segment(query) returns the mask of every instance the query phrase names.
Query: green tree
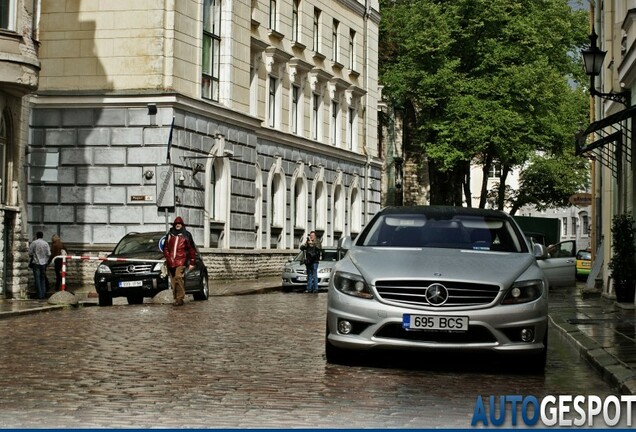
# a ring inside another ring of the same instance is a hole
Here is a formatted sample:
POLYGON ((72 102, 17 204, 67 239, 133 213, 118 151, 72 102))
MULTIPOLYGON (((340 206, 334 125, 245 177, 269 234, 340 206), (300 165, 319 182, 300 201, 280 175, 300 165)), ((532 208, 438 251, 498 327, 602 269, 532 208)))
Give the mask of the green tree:
MULTIPOLYGON (((485 174, 495 162, 503 166, 496 205, 503 208, 506 198, 506 179, 511 170, 523 166, 537 151, 559 160, 573 144, 573 137, 580 123, 587 121, 587 97, 581 88, 573 84, 584 78, 578 52, 587 42, 588 20, 586 10, 571 10, 566 0, 381 0, 380 50, 380 79, 388 102, 404 108, 406 152, 428 162, 431 204, 461 205, 464 200, 471 206, 470 167, 472 163, 482 164, 485 174)), ((486 204, 486 174, 481 190, 481 208, 486 204)))

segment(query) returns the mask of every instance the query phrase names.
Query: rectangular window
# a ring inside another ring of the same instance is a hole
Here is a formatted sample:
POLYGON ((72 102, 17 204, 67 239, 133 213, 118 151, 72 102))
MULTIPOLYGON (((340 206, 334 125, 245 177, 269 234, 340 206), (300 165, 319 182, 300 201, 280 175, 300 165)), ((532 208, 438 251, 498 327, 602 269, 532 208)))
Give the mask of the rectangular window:
POLYGON ((349 47, 349 69, 353 71, 356 70, 356 61, 355 63, 356 57, 355 49, 356 37, 356 33, 354 30, 350 30, 349 47))
POLYGON ((321 11, 315 7, 314 11, 313 28, 313 51, 317 53, 320 52, 320 21, 321 11))
POLYGON ((319 117, 320 99, 320 95, 314 93, 312 97, 312 136, 314 140, 319 140, 319 117))
POLYGON ((337 62, 338 62, 339 58, 339 21, 337 20, 333 20, 332 33, 332 61, 337 62))
POLYGON ((300 0, 293 0, 292 21, 292 36, 291 34, 292 41, 299 42, 299 34, 300 20, 299 18, 300 0))
POLYGON ((292 87, 292 101, 291 112, 290 127, 292 133, 297 134, 298 132, 298 122, 299 110, 300 88, 294 84, 292 87))
POLYGON ((0 28, 8 30, 15 30, 15 0, 0 0, 0 28))
POLYGON ((502 168, 501 164, 497 163, 493 163, 490 168, 488 176, 490 178, 500 178, 502 173, 502 168))
POLYGON ((356 132, 355 123, 356 118, 355 113, 355 108, 350 106, 348 110, 347 129, 347 148, 352 151, 354 147, 355 137, 355 130, 356 132))
POLYGON ((203 34, 202 47, 202 97, 210 100, 219 101, 220 54, 220 45, 221 41, 220 34, 220 25, 221 19, 220 0, 204 0, 203 5, 203 34))
POLYGON ((269 81, 268 114, 268 124, 271 128, 276 126, 276 108, 277 110, 276 104, 277 90, 278 80, 276 77, 270 76, 269 81))
POLYGON ((336 101, 332 101, 331 125, 331 142, 333 146, 338 146, 338 139, 339 135, 338 131, 339 103, 336 101))
POLYGON ((577 235, 578 227, 578 218, 576 217, 572 217, 571 220, 572 235, 575 236, 577 235))
POLYGON ((563 232, 563 236, 567 236, 568 234, 568 226, 567 219, 565 216, 563 219, 562 217, 563 232))
POLYGON ((277 30, 277 1, 275 0, 270 0, 269 3, 269 28, 272 30, 277 30))
POLYGON ((582 218, 582 235, 585 235, 583 236, 589 235, 589 219, 587 215, 583 215, 582 218))

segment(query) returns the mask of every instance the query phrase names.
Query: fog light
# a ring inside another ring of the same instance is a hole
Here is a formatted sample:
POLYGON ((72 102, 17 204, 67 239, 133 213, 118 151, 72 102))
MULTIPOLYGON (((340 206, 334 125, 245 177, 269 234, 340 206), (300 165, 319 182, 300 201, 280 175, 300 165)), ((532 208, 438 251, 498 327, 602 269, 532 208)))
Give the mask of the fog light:
POLYGON ((529 328, 523 328, 520 333, 522 341, 527 342, 531 342, 534 338, 534 333, 533 329, 529 328))
POLYGON ((345 320, 342 320, 338 322, 338 329, 339 333, 344 334, 349 334, 352 330, 353 326, 350 322, 345 320))

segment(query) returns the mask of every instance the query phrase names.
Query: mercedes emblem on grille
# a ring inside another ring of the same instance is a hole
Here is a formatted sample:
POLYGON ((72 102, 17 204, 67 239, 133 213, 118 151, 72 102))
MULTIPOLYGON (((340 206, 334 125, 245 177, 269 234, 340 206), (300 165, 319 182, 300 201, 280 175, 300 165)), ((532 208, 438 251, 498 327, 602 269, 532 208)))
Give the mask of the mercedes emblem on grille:
POLYGON ((427 287, 425 297, 429 304, 433 306, 440 306, 444 304, 448 299, 448 292, 447 288, 443 285, 438 283, 433 283, 427 287))
POLYGON ((135 271, 135 265, 130 265, 127 267, 127 271, 130 273, 134 273, 135 271))

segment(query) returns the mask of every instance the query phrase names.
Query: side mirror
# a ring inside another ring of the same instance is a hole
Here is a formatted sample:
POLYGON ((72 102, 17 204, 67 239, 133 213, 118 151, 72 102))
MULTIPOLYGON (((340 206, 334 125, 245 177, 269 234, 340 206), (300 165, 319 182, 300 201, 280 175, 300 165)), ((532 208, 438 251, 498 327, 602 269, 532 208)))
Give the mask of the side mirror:
POLYGON ((545 259, 547 256, 547 250, 545 246, 541 244, 537 243, 533 243, 533 255, 534 255, 536 259, 545 259))
POLYGON ((338 249, 342 249, 346 250, 350 249, 353 245, 353 241, 351 237, 349 236, 344 236, 339 239, 338 244, 338 249))

